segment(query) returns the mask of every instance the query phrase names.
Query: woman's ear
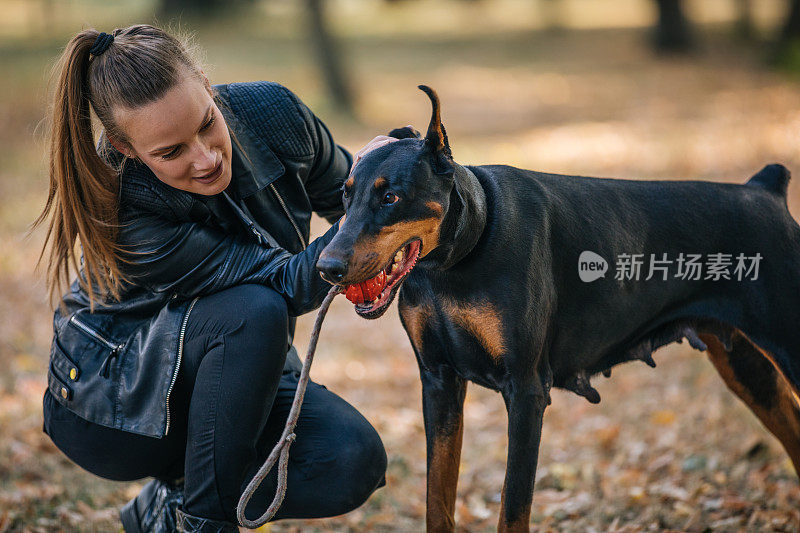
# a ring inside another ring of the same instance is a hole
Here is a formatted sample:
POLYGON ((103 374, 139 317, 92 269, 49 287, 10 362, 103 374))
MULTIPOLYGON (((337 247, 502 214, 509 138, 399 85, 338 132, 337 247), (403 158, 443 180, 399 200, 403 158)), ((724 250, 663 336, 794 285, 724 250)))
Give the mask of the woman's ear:
POLYGON ((130 148, 125 144, 120 141, 114 137, 110 135, 106 134, 106 136, 109 142, 116 150, 130 158, 134 158, 135 157, 130 148))
POLYGON ((212 93, 210 81, 209 80, 202 69, 201 68, 201 73, 203 78, 203 82, 204 86, 209 93, 212 93))

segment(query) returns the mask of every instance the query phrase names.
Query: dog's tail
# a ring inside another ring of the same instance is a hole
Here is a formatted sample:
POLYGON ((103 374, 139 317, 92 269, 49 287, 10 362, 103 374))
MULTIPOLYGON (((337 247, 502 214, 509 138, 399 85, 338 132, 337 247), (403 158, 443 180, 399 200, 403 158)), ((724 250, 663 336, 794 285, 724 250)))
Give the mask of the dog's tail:
POLYGON ((771 164, 766 166, 746 182, 747 186, 759 187, 779 195, 786 201, 787 189, 790 178, 790 172, 786 167, 780 164, 771 164))

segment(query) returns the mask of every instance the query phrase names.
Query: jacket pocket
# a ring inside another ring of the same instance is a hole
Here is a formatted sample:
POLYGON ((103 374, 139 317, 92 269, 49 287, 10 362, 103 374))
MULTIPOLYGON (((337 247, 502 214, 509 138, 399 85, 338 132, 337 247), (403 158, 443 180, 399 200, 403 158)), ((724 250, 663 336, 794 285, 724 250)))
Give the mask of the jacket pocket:
POLYGON ((117 395, 118 381, 99 376, 103 361, 109 357, 109 351, 106 346, 95 342, 87 342, 82 332, 75 327, 65 325, 54 336, 52 341, 48 374, 48 389, 55 400, 81 418, 108 427, 115 427, 115 417, 118 406, 117 395))
POLYGON ((78 367, 66 353, 62 348, 56 337, 54 338, 49 367, 48 378, 48 386, 50 393, 64 401, 72 401, 74 392, 72 382, 78 381, 80 375, 80 371, 78 367))
POLYGON ((105 335, 101 334, 95 327, 83 321, 75 314, 69 318, 69 324, 76 329, 99 345, 103 346, 109 350, 100 367, 98 375, 108 378, 112 362, 117 359, 124 347, 124 343, 118 343, 108 339, 105 335))
POLYGON ((62 379, 72 382, 76 381, 80 378, 81 370, 76 362, 67 354, 57 336, 53 340, 53 353, 51 356, 51 363, 56 369, 59 375, 64 377, 62 379))

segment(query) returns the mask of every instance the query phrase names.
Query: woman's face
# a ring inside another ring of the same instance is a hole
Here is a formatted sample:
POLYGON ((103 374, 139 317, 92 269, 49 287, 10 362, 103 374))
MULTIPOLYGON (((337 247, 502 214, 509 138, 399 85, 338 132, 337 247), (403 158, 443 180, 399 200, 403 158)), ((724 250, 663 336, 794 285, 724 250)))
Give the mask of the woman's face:
POLYGON ((202 82, 187 74, 159 100, 135 109, 119 108, 115 110, 115 119, 130 141, 130 146, 121 146, 114 139, 109 139, 116 148, 132 157, 137 157, 150 168, 158 179, 175 188, 204 195, 215 195, 225 190, 231 180, 231 140, 225 120, 213 100, 207 78, 202 82))

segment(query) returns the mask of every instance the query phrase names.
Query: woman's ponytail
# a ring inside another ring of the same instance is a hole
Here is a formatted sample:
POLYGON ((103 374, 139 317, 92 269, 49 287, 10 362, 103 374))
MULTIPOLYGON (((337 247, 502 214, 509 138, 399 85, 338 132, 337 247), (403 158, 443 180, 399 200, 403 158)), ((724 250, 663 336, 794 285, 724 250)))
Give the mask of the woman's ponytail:
POLYGON ((76 238, 80 240, 83 253, 82 262, 83 271, 79 277, 80 282, 89 295, 92 305, 99 294, 110 294, 118 298, 122 280, 116 260, 118 249, 116 241, 118 198, 118 174, 97 155, 92 128, 87 78, 91 58, 90 51, 99 33, 94 30, 85 30, 74 37, 68 44, 54 70, 55 89, 50 141, 49 190, 45 207, 32 226, 37 227, 51 214, 43 250, 39 257, 40 264, 49 242, 50 246, 47 275, 50 300, 60 296, 63 287, 69 285, 69 266, 80 272, 75 246, 76 238))
POLYGON ((53 69, 51 82, 54 86, 50 134, 49 192, 44 209, 32 225, 33 230, 50 217, 44 244, 37 267, 47 253, 47 285, 51 302, 62 294, 63 288, 69 285, 70 267, 74 268, 93 308, 96 300, 119 299, 125 279, 120 267, 124 261, 118 244, 120 167, 114 168, 98 155, 93 134, 91 110, 96 114, 108 137, 113 137, 127 145, 129 141, 114 119, 114 109, 118 107, 133 109, 157 100, 180 81, 186 72, 203 80, 202 71, 187 38, 179 40, 163 30, 149 25, 134 25, 102 35, 94 29, 83 30, 71 39, 53 69), (76 241, 80 242, 82 256, 79 264, 76 241))

